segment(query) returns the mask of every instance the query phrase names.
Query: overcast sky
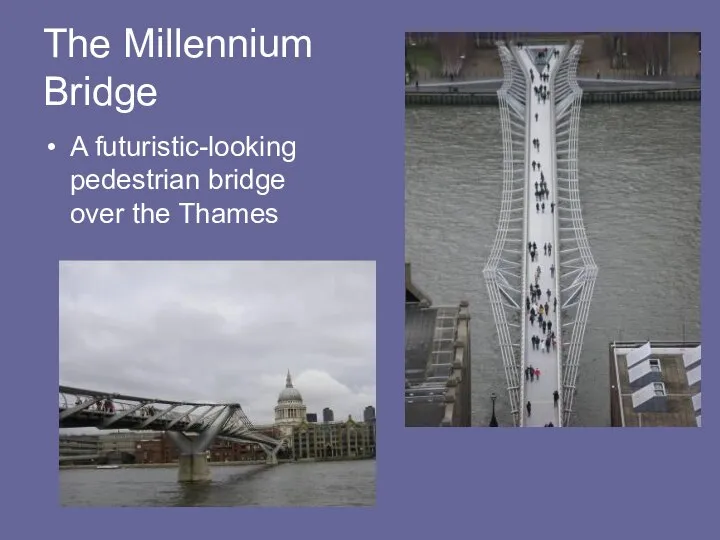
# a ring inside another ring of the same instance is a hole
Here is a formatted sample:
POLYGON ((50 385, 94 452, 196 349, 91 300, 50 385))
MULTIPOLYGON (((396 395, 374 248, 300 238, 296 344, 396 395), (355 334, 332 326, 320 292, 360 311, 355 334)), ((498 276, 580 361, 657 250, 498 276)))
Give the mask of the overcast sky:
POLYGON ((321 414, 323 407, 331 406, 337 421, 351 415, 361 419, 364 406, 375 405, 375 262, 60 262, 60 383, 69 386, 172 400, 238 402, 254 424, 271 423, 279 392, 283 389, 288 368, 310 412, 321 414))

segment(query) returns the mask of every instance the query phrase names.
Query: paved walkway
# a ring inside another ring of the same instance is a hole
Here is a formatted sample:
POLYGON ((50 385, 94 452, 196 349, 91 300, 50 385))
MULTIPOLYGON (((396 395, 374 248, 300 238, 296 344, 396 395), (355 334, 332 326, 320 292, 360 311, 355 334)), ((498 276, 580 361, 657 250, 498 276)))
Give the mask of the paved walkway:
MULTIPOLYGON (((551 315, 544 319, 551 322, 553 331, 557 329, 558 318, 553 306, 557 281, 557 273, 551 277, 551 265, 559 269, 559 258, 555 243, 557 222, 557 213, 551 210, 551 203, 555 202, 556 190, 554 146, 551 142, 553 119, 551 115, 551 95, 544 103, 531 92, 530 107, 530 123, 526 142, 530 146, 529 159, 530 163, 526 164, 528 181, 526 192, 527 202, 527 227, 528 241, 537 244, 535 261, 528 255, 525 269, 528 286, 536 283, 536 271, 540 269, 538 284, 542 293, 540 299, 535 304, 537 310, 547 303, 551 315), (539 188, 542 177, 550 194, 538 202, 536 195, 536 184, 539 188), (539 149, 531 145, 534 139, 539 139, 539 149), (546 244, 550 245, 550 256, 545 253, 544 248, 546 244), (531 165, 533 161, 540 164, 534 172, 531 165), (547 290, 552 293, 548 299, 547 290), (539 211, 535 205, 540 205, 539 211)), ((554 406, 553 392, 559 389, 560 363, 560 344, 545 351, 544 341, 551 331, 544 332, 537 319, 532 324, 527 316, 525 322, 525 365, 540 370, 540 377, 532 381, 525 381, 525 405, 531 402, 531 415, 525 408, 524 427, 541 427, 550 422, 559 427, 559 408, 554 406), (539 337, 543 342, 535 350, 531 342, 532 335, 539 337)), ((531 58, 532 48, 523 48, 519 52, 527 70, 532 69, 535 75, 533 86, 550 85, 539 81, 538 70, 531 58)), ((551 56, 550 69, 555 70, 557 61, 556 57, 551 56)), ((552 55, 552 47, 547 54, 552 55)), ((543 73, 549 73, 546 67, 543 73)))

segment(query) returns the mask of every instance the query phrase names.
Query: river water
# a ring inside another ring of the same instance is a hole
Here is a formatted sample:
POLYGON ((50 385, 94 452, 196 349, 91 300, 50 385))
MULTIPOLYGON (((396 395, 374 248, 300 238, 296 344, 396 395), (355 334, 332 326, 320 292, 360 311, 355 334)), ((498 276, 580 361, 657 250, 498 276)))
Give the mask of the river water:
POLYGON ((375 506, 375 478, 376 462, 372 460, 312 463, 302 462, 269 466, 211 466, 212 478, 211 483, 183 484, 177 483, 177 468, 173 466, 164 468, 88 469, 60 470, 60 501, 62 506, 128 507, 243 506, 375 506))
MULTIPOLYGON (((690 102, 585 106, 581 111, 579 150, 580 188, 585 226, 599 273, 585 335, 573 426, 609 426, 609 343, 615 340, 700 340, 700 103, 690 102)), ((413 281, 430 296, 435 304, 457 304, 462 298, 471 301, 473 425, 487 426, 490 418, 490 392, 498 393, 497 412, 500 425, 511 424, 502 362, 482 271, 494 240, 500 205, 502 173, 501 131, 497 107, 407 107, 406 112, 406 260, 412 262, 413 281)))

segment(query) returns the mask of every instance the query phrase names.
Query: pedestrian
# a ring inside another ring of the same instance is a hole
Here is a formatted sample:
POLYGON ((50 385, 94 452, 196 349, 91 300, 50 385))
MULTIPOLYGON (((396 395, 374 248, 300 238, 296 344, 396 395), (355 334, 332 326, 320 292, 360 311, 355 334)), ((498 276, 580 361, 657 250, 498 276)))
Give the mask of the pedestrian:
POLYGON ((556 312, 557 302, 557 297, 555 297, 554 300, 554 312, 556 312))
POLYGON ((544 246, 544 254, 547 255, 548 253, 547 247, 547 243, 545 243, 544 246))
POLYGON ((542 326, 543 334, 545 334, 547 329, 547 321, 544 320, 542 323, 542 326))
POLYGON ((528 297, 526 297, 526 310, 528 310, 529 312, 530 306, 530 298, 528 297))
POLYGON ((543 214, 545 210, 545 205, 544 201, 541 205, 542 210, 543 214))
POLYGON ((559 393, 557 390, 553 392, 554 407, 555 406, 556 408, 559 398, 559 393))
POLYGON ((553 278, 554 278, 555 270, 554 264, 552 264, 550 268, 551 276, 553 278))
POLYGON ((528 401, 526 407, 528 416, 531 416, 531 403, 532 402, 528 401))
POLYGON ((538 120, 538 113, 535 113, 535 117, 537 123, 538 120))
POLYGON ((549 314, 549 306, 547 302, 546 302, 544 306, 545 310, 545 313, 548 314, 549 314))
POLYGON ((540 372, 539 368, 536 368, 535 371, 535 376, 538 381, 540 377, 540 372))
MULTIPOLYGON (((536 196, 537 198, 538 190, 538 182, 535 182, 535 188, 536 196)), ((534 168, 534 161, 533 163, 533 170, 534 168)))
POLYGON ((550 321, 548 321, 548 327, 547 325, 548 332, 550 332, 552 328, 552 322, 550 321))
POLYGON ((540 207, 539 203, 536 203, 536 208, 538 214, 540 210, 540 207))
MULTIPOLYGON (((551 257, 552 247, 551 243, 548 243, 548 255, 550 255, 551 257)), ((544 204, 543 202, 543 206, 544 208, 544 204)))
POLYGON ((525 380, 528 381, 529 379, 529 368, 526 368, 525 371, 525 380))
POLYGON ((535 171, 536 166, 536 162, 534 161, 533 160, 532 165, 533 171, 535 171))
POLYGON ((529 368, 530 372, 530 381, 533 382, 534 380, 534 370, 531 365, 529 368))
POLYGON ((555 203, 553 202, 551 202, 551 212, 554 213, 555 203))

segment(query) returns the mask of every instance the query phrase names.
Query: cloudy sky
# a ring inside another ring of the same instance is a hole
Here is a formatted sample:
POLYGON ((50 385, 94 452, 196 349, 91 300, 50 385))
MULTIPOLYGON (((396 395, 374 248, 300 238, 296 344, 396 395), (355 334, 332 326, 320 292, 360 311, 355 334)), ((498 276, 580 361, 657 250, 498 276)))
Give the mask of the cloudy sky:
POLYGON ((60 382, 64 385, 96 390, 183 401, 240 402, 253 424, 272 423, 277 396, 284 386, 288 368, 310 412, 321 414, 323 406, 331 406, 337 419, 361 417, 364 406, 375 405, 375 262, 60 262, 60 382))

